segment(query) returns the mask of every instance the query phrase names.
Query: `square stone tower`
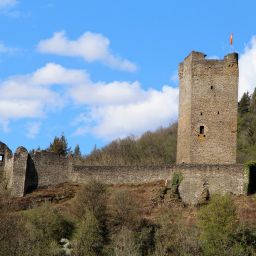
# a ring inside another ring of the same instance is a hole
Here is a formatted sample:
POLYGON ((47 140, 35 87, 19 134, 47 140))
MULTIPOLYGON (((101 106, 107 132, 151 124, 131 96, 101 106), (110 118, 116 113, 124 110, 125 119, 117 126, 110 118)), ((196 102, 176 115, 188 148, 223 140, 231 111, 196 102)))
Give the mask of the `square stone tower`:
POLYGON ((237 111, 238 89, 238 79, 239 75, 238 64, 238 53, 232 53, 225 56, 223 60, 219 60, 205 59, 205 54, 193 51, 179 66, 180 91, 179 100, 179 110, 177 152, 177 164, 185 163, 204 164, 232 164, 236 163, 237 131, 237 111))

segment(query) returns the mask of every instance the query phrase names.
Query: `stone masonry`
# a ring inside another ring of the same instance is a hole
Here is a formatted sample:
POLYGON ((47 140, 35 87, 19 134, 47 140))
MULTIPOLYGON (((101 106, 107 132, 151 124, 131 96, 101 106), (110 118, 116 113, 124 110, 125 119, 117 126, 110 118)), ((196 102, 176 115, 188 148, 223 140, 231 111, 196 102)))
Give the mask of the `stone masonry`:
POLYGON ((238 55, 234 53, 226 55, 223 60, 218 60, 206 59, 205 54, 193 51, 179 66, 180 89, 179 110, 177 157, 177 164, 185 163, 224 164, 232 164, 236 163, 237 131, 237 108, 238 86, 238 55))

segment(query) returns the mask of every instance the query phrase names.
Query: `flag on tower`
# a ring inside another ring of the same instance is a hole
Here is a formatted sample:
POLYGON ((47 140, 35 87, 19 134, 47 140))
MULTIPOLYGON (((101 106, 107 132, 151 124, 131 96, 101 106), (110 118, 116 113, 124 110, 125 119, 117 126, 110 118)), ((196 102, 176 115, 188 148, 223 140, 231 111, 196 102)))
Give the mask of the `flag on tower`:
POLYGON ((233 45, 233 32, 230 36, 230 45, 233 45))

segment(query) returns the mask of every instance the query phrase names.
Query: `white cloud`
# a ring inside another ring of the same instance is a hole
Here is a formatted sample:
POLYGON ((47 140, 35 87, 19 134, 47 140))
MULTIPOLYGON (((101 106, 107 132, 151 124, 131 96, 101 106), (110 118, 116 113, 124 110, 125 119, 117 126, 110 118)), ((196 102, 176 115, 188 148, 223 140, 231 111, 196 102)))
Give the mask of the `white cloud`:
POLYGON ((38 70, 32 75, 30 81, 33 83, 42 85, 63 84, 77 84, 86 82, 89 78, 88 74, 84 71, 83 70, 67 69, 63 67, 60 65, 53 63, 48 63, 45 67, 38 70))
POLYGON ((66 36, 65 32, 63 31, 61 32, 56 32, 51 39, 42 40, 38 45, 38 50, 42 53, 47 53, 59 55, 63 56, 76 57, 82 57, 86 61, 90 62, 99 61, 108 66, 112 68, 132 72, 137 70, 137 65, 128 60, 119 57, 112 54, 109 47, 110 43, 109 39, 100 34, 89 32, 85 33, 76 40, 69 40, 66 36))
POLYGON ((75 134, 80 135, 90 133, 107 140, 111 140, 115 138, 122 137, 132 134, 139 135, 145 131, 155 129, 161 126, 164 126, 175 120, 177 116, 178 96, 178 88, 173 88, 169 86, 163 86, 161 90, 150 89, 144 90, 139 82, 115 81, 109 83, 103 82, 93 82, 85 70, 81 70, 67 69, 59 65, 52 63, 48 63, 43 67, 30 74, 11 77, 0 83, 0 123, 4 131, 8 131, 10 121, 20 119, 29 119, 27 127, 27 136, 31 138, 35 137, 39 131, 40 127, 40 120, 53 111, 57 111, 66 106, 76 105, 76 110, 81 112, 74 122, 76 129, 75 134))
POLYGON ((132 83, 124 81, 116 81, 108 83, 102 82, 93 83, 92 80, 74 87, 71 89, 70 94, 76 102, 80 104, 95 105, 110 105, 108 104, 114 105, 123 104, 134 103, 141 100, 145 98, 145 92, 140 86, 139 82, 132 82, 132 83))
POLYGON ((256 36, 253 36, 250 42, 245 48, 244 52, 240 55, 239 64, 239 69, 240 73, 239 80, 239 97, 240 99, 243 94, 243 93, 249 91, 251 94, 256 86, 256 36))
POLYGON ((177 118, 178 98, 178 88, 174 88, 164 85, 161 91, 153 90, 143 91, 144 97, 134 102, 120 104, 116 105, 110 104, 98 106, 92 106, 89 113, 80 116, 80 121, 82 124, 76 131, 77 136, 89 132, 93 133, 97 136, 109 141, 116 138, 123 137, 133 134, 134 135, 139 135, 148 130, 153 130, 161 126, 166 126, 177 118))
POLYGON ((0 8, 3 8, 13 6, 16 4, 17 4, 17 0, 0 0, 0 8))
POLYGON ((27 137, 31 139, 35 138, 36 136, 39 132, 41 127, 41 123, 39 122, 29 122, 26 127, 27 129, 27 137))
POLYGON ((11 77, 7 79, 0 84, 0 88, 1 92, 0 97, 0 117, 1 123, 5 123, 10 120, 28 118, 40 118, 46 115, 50 111, 55 111, 61 108, 65 105, 65 96, 64 98, 65 91, 57 90, 53 89, 53 85, 59 85, 77 83, 82 80, 85 81, 86 77, 86 73, 82 71, 66 69, 59 65, 52 63, 50 63, 31 74, 11 77))

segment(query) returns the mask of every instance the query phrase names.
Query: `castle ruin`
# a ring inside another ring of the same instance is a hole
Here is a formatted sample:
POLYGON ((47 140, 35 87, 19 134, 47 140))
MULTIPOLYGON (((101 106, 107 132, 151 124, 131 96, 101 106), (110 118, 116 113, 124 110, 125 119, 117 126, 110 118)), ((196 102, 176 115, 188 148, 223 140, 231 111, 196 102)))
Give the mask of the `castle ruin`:
POLYGON ((178 189, 181 199, 187 204, 198 204, 205 196, 209 196, 215 193, 232 193, 238 195, 247 193, 246 188, 251 181, 249 175, 245 171, 243 165, 236 163, 237 125, 238 60, 238 55, 234 53, 226 55, 223 60, 214 60, 206 59, 205 54, 193 51, 179 66, 180 91, 177 154, 177 164, 166 166, 93 166, 77 165, 71 157, 62 157, 52 152, 42 151, 37 151, 31 154, 23 147, 19 147, 14 154, 4 143, 0 143, 0 176, 5 183, 7 188, 13 196, 20 197, 37 188, 60 184, 65 182, 86 183, 92 178, 108 184, 117 184, 124 183, 135 184, 151 182, 161 180, 171 180, 174 173, 178 173, 183 177, 178 189))
POLYGON ((206 59, 203 53, 193 51, 179 66, 180 91, 179 106, 179 111, 177 155, 177 163, 218 164, 236 164, 237 137, 237 111, 238 89, 238 55, 234 53, 226 55, 224 60, 218 60, 206 59))

